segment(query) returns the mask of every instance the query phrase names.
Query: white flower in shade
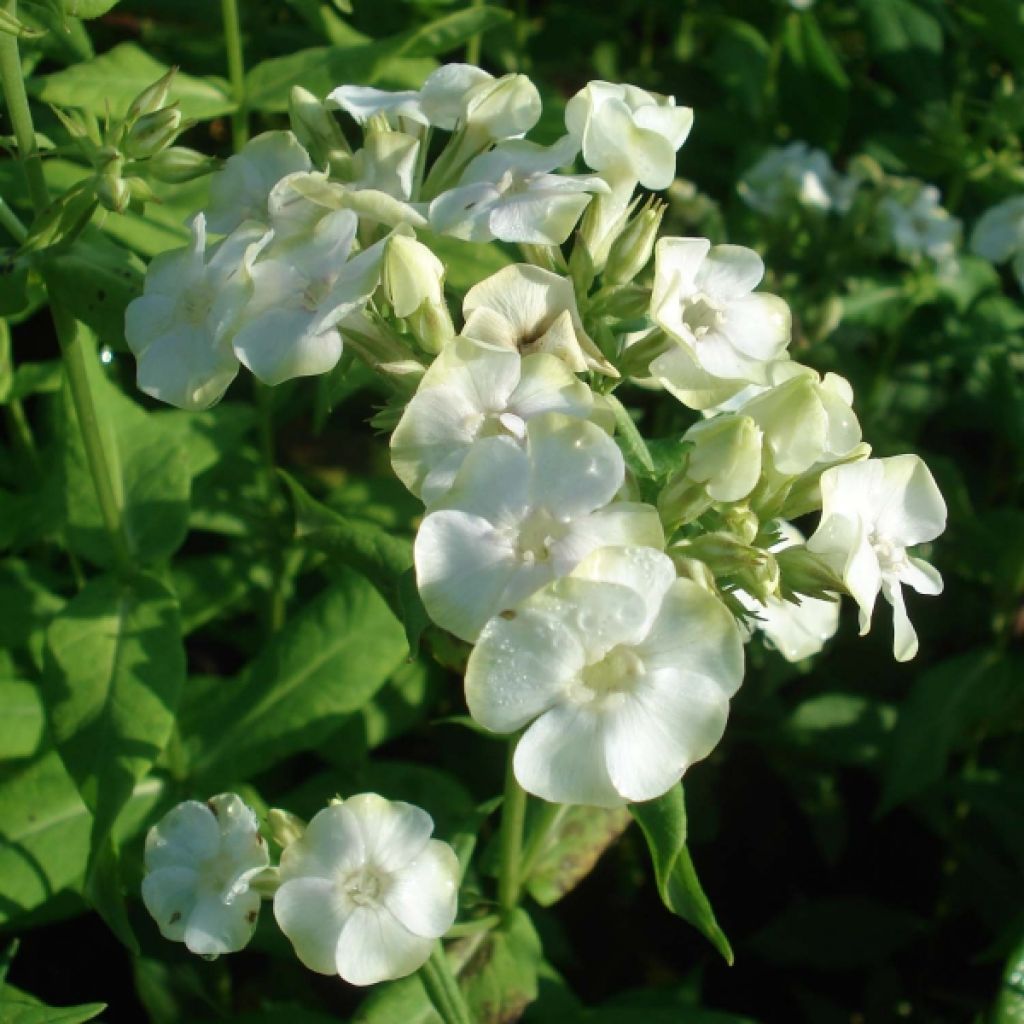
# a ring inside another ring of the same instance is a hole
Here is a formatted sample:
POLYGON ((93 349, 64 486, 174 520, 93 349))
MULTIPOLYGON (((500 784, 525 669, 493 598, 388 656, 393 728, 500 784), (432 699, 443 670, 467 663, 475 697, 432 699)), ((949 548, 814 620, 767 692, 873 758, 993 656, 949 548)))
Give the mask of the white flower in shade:
POLYGON ((771 467, 778 475, 796 476, 805 472, 817 463, 834 461, 850 454, 862 440, 861 428, 852 407, 853 391, 846 378, 827 372, 822 379, 815 370, 790 360, 782 360, 769 367, 771 386, 740 406, 739 413, 754 420, 763 432, 765 445, 771 456, 771 467))
POLYGON ((846 179, 836 171, 825 152, 808 146, 806 142, 796 141, 785 147, 770 149, 744 174, 738 186, 739 193, 746 203, 758 212, 770 216, 778 216, 797 206, 825 212, 832 210, 841 212, 849 208, 856 185, 856 179, 846 179))
POLYGON ((393 470, 403 483, 429 506, 436 504, 450 489, 457 472, 474 443, 482 437, 507 435, 519 441, 526 440, 526 422, 541 413, 556 412, 587 419, 593 410, 593 395, 560 359, 543 352, 520 357, 517 351, 458 337, 445 347, 423 376, 417 392, 407 406, 390 440, 393 470))
MULTIPOLYGON (((825 644, 837 631, 839 619, 839 601, 818 599, 802 595, 798 604, 773 595, 762 602, 740 589, 734 593, 744 606, 758 617, 753 625, 787 661, 798 662, 819 653, 825 644)), ((773 553, 804 542, 804 536, 791 524, 782 520, 779 524, 783 539, 769 548, 773 553)))
POLYGON ((567 239, 590 200, 590 192, 608 192, 608 185, 597 175, 554 175, 554 169, 570 164, 578 151, 578 145, 569 135, 549 148, 523 140, 508 141, 473 159, 468 165, 456 187, 441 194, 431 203, 429 217, 433 230, 471 241, 484 242, 495 240, 553 245, 560 245, 567 239))
POLYGON ((768 384, 768 366, 782 357, 790 338, 791 316, 786 302, 774 295, 753 291, 764 275, 764 264, 756 252, 737 245, 713 245, 703 238, 662 238, 655 248, 655 278, 652 292, 651 317, 678 344, 651 362, 650 373, 678 398, 695 409, 715 406, 750 383, 768 384))
POLYGON ((142 900, 166 939, 183 942, 193 954, 216 955, 241 950, 250 940, 256 926, 261 900, 260 895, 249 887, 253 878, 269 865, 266 844, 259 832, 255 813, 235 794, 226 793, 214 797, 207 802, 186 801, 173 808, 147 835, 145 847, 145 875, 142 885, 142 900))
POLYGON ((588 166, 612 179, 626 179, 652 190, 663 190, 671 184, 675 176, 676 153, 687 137, 693 124, 692 108, 676 106, 674 98, 653 94, 633 86, 593 80, 567 103, 565 115, 566 128, 582 147, 583 158, 588 166))
POLYGON ((227 234, 246 221, 268 222, 267 200, 271 191, 280 179, 289 174, 313 169, 310 157, 291 131, 272 131, 257 136, 248 142, 239 153, 229 158, 222 170, 211 178, 209 203, 206 212, 207 225, 211 232, 227 234))
POLYGON ((480 439, 468 453, 442 506, 425 517, 416 536, 414 551, 417 582, 426 610, 437 624, 462 638, 473 642, 487 620, 510 609, 551 580, 567 574, 590 552, 605 545, 663 545, 664 539, 656 509, 634 501, 610 503, 624 481, 624 463, 618 447, 604 431, 590 422, 549 412, 526 422, 526 446, 509 436, 480 439))
POLYGON ((559 357, 575 372, 593 370, 614 376, 619 375, 585 331, 578 311, 572 281, 550 271, 528 264, 516 264, 504 268, 474 286, 466 294, 463 305, 465 323, 462 334, 477 340, 512 349, 524 355, 534 352, 547 352, 559 357))
POLYGON ((314 816, 301 837, 284 848, 280 864, 280 885, 274 898, 274 915, 304 966, 321 974, 335 974, 354 985, 368 985, 409 975, 425 963, 435 943, 452 925, 457 914, 459 863, 450 845, 432 838, 433 821, 424 810, 403 802, 391 802, 371 792, 332 804, 314 816))
POLYGON ((238 372, 239 361, 231 347, 231 331, 253 288, 245 266, 248 252, 258 247, 266 237, 266 230, 259 225, 247 224, 207 251, 205 219, 200 213, 192 223, 192 244, 154 257, 147 270, 143 294, 127 306, 125 317, 125 340, 137 359, 137 382, 140 390, 160 400, 187 410, 206 409, 219 399, 238 372))
POLYGON ((894 655, 899 662, 911 659, 917 653, 918 640, 905 608, 901 585, 906 584, 921 594, 934 595, 942 592, 942 577, 929 563, 907 554, 907 548, 935 539, 946 527, 946 505, 930 472, 922 460, 913 454, 832 467, 821 476, 822 516, 817 530, 807 543, 808 549, 822 557, 843 580, 860 609, 860 634, 868 632, 876 597, 880 591, 894 609, 894 655))
POLYGON ((882 199, 879 210, 884 226, 888 232, 890 244, 897 254, 914 263, 924 255, 942 268, 954 265, 955 254, 961 231, 961 222, 941 206, 941 192, 934 186, 907 179, 891 194, 882 199))
POLYGON ((275 385, 295 377, 325 373, 337 365, 343 345, 338 323, 343 317, 363 307, 378 284, 383 242, 350 257, 358 223, 356 215, 347 209, 327 213, 315 225, 308 239, 269 246, 251 267, 253 294, 241 316, 232 346, 239 360, 267 385, 275 385))
POLYGON ((399 200, 407 201, 411 197, 421 140, 402 132, 373 130, 367 133, 364 146, 354 154, 351 166, 351 181, 347 182, 351 188, 376 190, 399 200))
POLYGON ((971 236, 970 245, 974 253, 997 264, 1012 260, 1012 269, 1023 291, 1024 289, 1024 194, 1006 199, 987 210, 976 223, 971 236))
POLYGON ((519 606, 514 615, 489 621, 470 656, 465 679, 467 704, 475 720, 493 732, 508 733, 527 728, 514 753, 515 776, 526 791, 556 803, 613 806, 657 798, 677 783, 689 765, 709 754, 723 735, 729 701, 743 679, 742 641, 733 617, 717 598, 690 580, 677 579, 671 559, 650 548, 603 548, 589 555, 569 577, 552 582, 519 606))

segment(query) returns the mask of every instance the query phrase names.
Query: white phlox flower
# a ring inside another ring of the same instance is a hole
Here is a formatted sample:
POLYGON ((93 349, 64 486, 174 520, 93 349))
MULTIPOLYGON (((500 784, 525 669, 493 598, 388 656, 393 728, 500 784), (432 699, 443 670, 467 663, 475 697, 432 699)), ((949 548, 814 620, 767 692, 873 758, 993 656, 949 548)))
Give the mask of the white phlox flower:
POLYGON ((249 222, 207 250, 205 217, 200 212, 192 223, 191 245, 155 256, 147 269, 143 295, 130 302, 125 313, 125 341, 137 360, 137 383, 140 390, 160 400, 187 410, 207 409, 219 399, 238 372, 239 362, 231 346, 232 330, 253 289, 246 267, 247 254, 258 249, 268 236, 264 226, 249 222))
POLYGON ((856 185, 856 179, 844 177, 837 172, 824 151, 812 148, 802 141, 796 141, 784 147, 770 149, 750 168, 746 171, 738 185, 738 193, 749 206, 766 216, 778 216, 797 205, 823 212, 834 210, 841 212, 849 208, 856 185))
POLYGON ((497 239, 508 242, 560 245, 569 237, 594 192, 608 192, 609 186, 597 175, 559 175, 551 172, 572 162, 579 150, 578 143, 568 135, 546 148, 524 140, 508 141, 473 159, 465 169, 456 187, 441 194, 430 205, 429 219, 434 230, 470 241, 485 242, 497 239))
POLYGON ((889 235, 890 243, 897 254, 913 262, 924 256, 932 260, 941 268, 951 266, 955 260, 955 254, 961 231, 961 222, 941 206, 941 192, 935 186, 908 180, 880 202, 879 211, 889 235))
POLYGON ((268 131, 253 138, 236 154, 229 158, 222 169, 211 178, 209 200, 206 215, 208 229, 212 232, 227 234, 246 221, 268 222, 267 200, 270 192, 280 179, 291 173, 312 170, 312 161, 292 131, 268 131))
POLYGON ((687 456, 686 474, 690 479, 702 484, 708 496, 715 501, 728 502, 739 501, 749 495, 761 478, 763 433, 751 417, 733 414, 726 414, 700 421, 687 430, 682 439, 694 445, 687 456))
POLYGON ((355 189, 370 189, 381 192, 396 199, 407 201, 411 198, 417 161, 421 143, 419 139, 399 131, 374 131, 367 132, 364 146, 353 155, 350 171, 351 179, 347 184, 355 189))
POLYGON ((677 344, 651 362, 650 373, 683 403, 700 410, 720 403, 750 383, 767 384, 769 365, 783 357, 790 338, 791 316, 788 306, 779 296, 753 291, 764 275, 764 263, 755 251, 736 245, 713 245, 705 238, 662 238, 655 247, 655 272, 650 311, 651 317, 677 344))
POLYGON ((398 478, 430 508, 447 494, 464 459, 478 438, 505 435, 524 443, 527 422, 542 413, 555 412, 586 419, 593 409, 593 394, 559 358, 543 352, 521 357, 516 350, 459 337, 444 347, 424 375, 416 394, 412 397, 391 437, 391 463, 398 478))
POLYGON ((226 793, 214 797, 205 803, 191 800, 177 805, 147 833, 144 856, 146 873, 142 885, 142 900, 166 939, 183 942, 192 953, 211 956, 238 951, 250 941, 256 926, 262 897, 249 886, 253 878, 269 865, 266 843, 259 832, 255 813, 236 794, 226 793))
POLYGON ((772 385, 740 406, 739 413, 754 420, 763 432, 773 472, 785 476, 798 476, 818 463, 834 461, 850 454, 861 442, 861 428, 852 407, 853 391, 846 378, 828 372, 821 378, 816 371, 794 361, 784 360, 771 365, 767 373, 772 385))
POLYGON ((284 848, 280 864, 280 885, 274 898, 274 915, 303 965, 327 976, 336 974, 349 983, 362 986, 406 976, 425 964, 436 941, 452 926, 457 912, 459 863, 449 844, 431 837, 434 822, 425 811, 408 803, 389 801, 371 792, 335 802, 314 816, 301 837, 284 848))
POLYGON ((671 184, 675 176, 676 153, 688 136, 693 124, 692 108, 677 106, 673 97, 654 94, 630 85, 593 81, 568 101, 565 113, 566 128, 581 146, 584 161, 588 166, 612 179, 626 179, 652 190, 663 190, 671 184))
MULTIPOLYGON (((743 591, 738 589, 735 593, 742 604, 757 616, 754 626, 787 661, 798 662, 817 654, 837 631, 839 619, 839 600, 824 600, 801 595, 799 603, 785 600, 778 596, 770 596, 764 603, 743 591)), ((774 553, 804 542, 804 538, 798 529, 788 522, 783 521, 779 523, 782 539, 768 549, 774 553)))
POLYGON ((251 268, 253 295, 242 312, 232 346, 239 360, 267 385, 275 385, 296 377, 325 373, 335 366, 341 355, 343 344, 338 324, 343 317, 365 306, 378 283, 383 242, 350 256, 359 220, 350 210, 328 212, 316 223, 308 238, 266 247, 251 268))
POLYGON ((427 612, 436 623, 464 640, 473 641, 488 619, 509 610, 552 579, 568 574, 589 552, 606 545, 664 545, 664 536, 656 510, 647 504, 612 500, 625 479, 622 455, 608 434, 590 422, 550 412, 527 421, 525 446, 509 435, 479 439, 466 456, 450 491, 440 506, 425 517, 416 536, 414 554, 417 582, 427 612))
POLYGON ((691 580, 677 579, 671 559, 653 548, 611 548, 596 550, 568 577, 552 582, 515 609, 515 615, 494 618, 486 625, 469 659, 465 679, 467 704, 474 719, 493 732, 508 733, 527 727, 513 756, 516 778, 526 791, 552 802, 608 807, 656 798, 676 784, 690 764, 708 755, 723 735, 730 700, 743 679, 742 639, 733 617, 718 599, 691 580))
POLYGON ((1009 261, 1020 286, 1024 291, 1024 194, 1006 199, 987 210, 975 224, 970 241, 971 248, 974 253, 997 264, 1009 261))
POLYGON ((822 557, 841 578, 859 607, 861 636, 869 631, 874 604, 879 591, 894 608, 894 655, 899 662, 913 658, 918 649, 918 639, 906 611, 901 587, 905 583, 921 594, 932 595, 942 593, 942 577, 928 562, 907 554, 907 548, 936 539, 946 527, 946 505, 925 462, 913 454, 832 467, 821 476, 822 514, 818 528, 807 544, 808 549, 822 557))
POLYGON ((619 375, 586 332, 579 314, 572 282, 550 271, 528 264, 516 264, 504 268, 472 287, 466 294, 463 305, 465 323, 462 333, 477 340, 513 349, 524 355, 534 352, 547 352, 559 357, 575 372, 592 370, 614 376, 619 375))

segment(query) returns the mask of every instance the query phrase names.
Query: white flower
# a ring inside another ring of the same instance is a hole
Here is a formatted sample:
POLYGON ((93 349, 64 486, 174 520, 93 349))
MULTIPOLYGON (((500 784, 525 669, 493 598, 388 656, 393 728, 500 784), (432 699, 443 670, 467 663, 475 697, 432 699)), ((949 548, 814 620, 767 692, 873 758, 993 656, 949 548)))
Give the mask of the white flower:
POLYGON ((564 360, 571 370, 580 372, 591 369, 614 376, 619 375, 585 331, 577 308, 574 289, 571 281, 552 272, 529 264, 516 264, 504 268, 477 284, 466 294, 463 305, 465 324, 462 333, 477 340, 516 350, 525 355, 532 352, 548 352, 564 360))
POLYGON ((272 131, 257 136, 248 142, 241 151, 228 159, 223 169, 211 178, 209 203, 206 212, 207 225, 211 232, 227 234, 246 221, 268 222, 267 200, 272 189, 279 180, 288 174, 313 169, 310 157, 291 131, 272 131))
POLYGON ((1024 290, 1024 195, 1009 198, 988 209, 976 223, 971 236, 970 245, 974 253, 994 263, 1001 263, 1012 260, 1012 268, 1022 290, 1024 290))
POLYGON ((459 863, 449 844, 430 838, 434 823, 426 811, 406 803, 389 801, 371 792, 333 803, 313 817, 301 838, 288 845, 280 856, 280 884, 274 899, 274 915, 304 966, 321 974, 337 974, 353 985, 366 985, 406 976, 425 964, 435 943, 452 925, 456 916, 459 863))
POLYGON ((444 348, 424 375, 416 393, 407 406, 390 440, 393 470, 403 483, 429 506, 437 503, 449 490, 457 472, 474 442, 482 437, 506 434, 518 440, 525 439, 527 421, 544 412, 559 412, 582 418, 590 417, 594 396, 560 359, 542 352, 521 357, 517 351, 458 337, 444 348))
POLYGON ((473 159, 468 165, 456 187, 441 194, 431 203, 429 218, 434 230, 472 241, 485 242, 497 239, 508 242, 560 245, 567 239, 590 200, 590 192, 608 192, 608 186, 600 177, 592 175, 559 175, 550 172, 571 162, 578 151, 578 144, 568 135, 549 148, 523 140, 508 141, 473 159))
MULTIPOLYGON (((819 653, 825 644, 837 631, 839 619, 839 602, 802 596, 798 604, 772 595, 763 603, 739 589, 736 594, 741 603, 758 617, 754 625, 788 662, 798 662, 819 653)), ((782 520, 779 525, 783 538, 769 549, 774 553, 804 542, 804 536, 791 524, 782 520)))
POLYGON ((935 186, 907 179, 894 193, 884 198, 878 207, 893 249, 902 257, 914 262, 925 255, 942 268, 953 264, 962 224, 941 206, 941 194, 935 186))
POLYGON ((790 336, 791 317, 787 304, 775 295, 752 292, 764 275, 764 264, 755 251, 737 245, 712 245, 703 238, 662 238, 655 248, 655 275, 651 303, 651 316, 678 344, 651 362, 650 373, 681 401, 697 409, 716 405, 750 383, 768 383, 768 366, 783 355, 790 336))
POLYGON ((821 477, 822 513, 820 525, 807 544, 808 549, 822 557, 842 579, 860 608, 860 634, 868 632, 873 608, 879 590, 894 609, 894 655, 899 662, 911 659, 917 653, 918 639, 906 612, 901 586, 905 583, 921 594, 935 595, 942 591, 942 577, 929 563, 907 554, 908 547, 936 539, 946 527, 946 505, 927 466, 914 454, 838 466, 825 471, 821 477))
POLYGON ((610 502, 624 481, 624 460, 615 442, 594 423, 549 412, 526 422, 526 447, 510 436, 479 439, 468 453, 441 508, 428 514, 419 528, 414 547, 417 583, 427 611, 436 623, 460 637, 473 642, 488 618, 509 610, 552 579, 568 574, 588 553, 602 546, 635 544, 661 547, 665 541, 655 508, 635 502, 610 502))
POLYGON ((231 331, 252 289, 244 264, 247 253, 267 237, 264 227, 247 223, 207 251, 205 217, 200 213, 192 223, 192 245, 155 256, 147 270, 143 295, 130 302, 125 312, 125 340, 137 359, 137 384, 144 393, 184 409, 197 410, 208 408, 219 399, 238 372, 238 359, 231 348, 231 331))
POLYGON ((275 385, 296 377, 324 373, 336 366, 344 345, 337 324, 345 316, 363 307, 377 286, 383 243, 350 257, 358 223, 356 215, 347 209, 327 213, 315 224, 308 238, 268 247, 251 267, 253 295, 242 313, 232 346, 239 360, 267 385, 275 385))
POLYGON ((147 835, 145 847, 145 875, 142 885, 143 902, 166 939, 183 942, 192 953, 214 955, 239 951, 249 942, 255 929, 261 901, 259 894, 250 888, 250 881, 270 863, 265 842, 259 832, 255 813, 235 794, 226 793, 214 797, 206 803, 188 800, 174 807, 147 835))
POLYGON ((351 180, 349 186, 358 189, 369 189, 381 192, 398 200, 407 201, 411 198, 421 140, 402 132, 373 130, 367 133, 364 146, 354 154, 351 166, 351 180))
POLYGON ((785 147, 769 149, 744 175, 738 186, 739 193, 747 204, 762 214, 773 216, 783 214, 795 204, 824 212, 835 209, 840 212, 848 208, 856 185, 856 179, 847 179, 837 173, 824 151, 810 148, 806 142, 796 141, 785 147))
POLYGON ((564 121, 569 132, 580 143, 585 164, 610 178, 631 180, 653 190, 663 190, 671 184, 675 176, 676 152, 683 144, 693 124, 692 108, 676 106, 674 98, 656 95, 630 85, 593 81, 568 101, 564 121))
POLYGON ((682 440, 692 442, 693 447, 687 455, 686 476, 703 485, 708 496, 715 501, 730 502, 742 500, 755 488, 761 475, 762 457, 762 433, 753 419, 744 415, 726 414, 695 423, 684 435, 682 440))
POLYGON ((594 552, 568 577, 549 584, 518 607, 514 615, 489 621, 470 657, 465 679, 467 704, 475 720, 493 732, 508 733, 527 727, 513 757, 516 777, 525 790, 552 802, 605 806, 655 799, 676 784, 688 766, 710 753, 724 732, 729 700, 741 684, 743 668, 742 642, 734 618, 719 601, 693 581, 677 579, 670 558, 650 548, 605 548, 594 552))

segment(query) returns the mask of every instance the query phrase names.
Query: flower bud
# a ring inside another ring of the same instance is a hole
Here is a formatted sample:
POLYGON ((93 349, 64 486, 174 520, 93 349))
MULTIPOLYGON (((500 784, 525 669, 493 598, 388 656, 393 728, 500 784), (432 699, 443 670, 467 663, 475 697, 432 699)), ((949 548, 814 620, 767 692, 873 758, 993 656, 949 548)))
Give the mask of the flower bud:
POLYGON ((178 184, 190 181, 211 173, 219 167, 219 161, 190 148, 175 146, 160 151, 147 161, 146 170, 153 179, 170 184, 178 184))
POLYGON ((132 197, 130 187, 121 176, 124 162, 123 158, 119 155, 107 161, 104 167, 98 173, 95 180, 95 193, 98 200, 106 209, 120 213, 127 209, 132 197))
POLYGON ((266 821, 272 837, 283 849, 302 837, 306 829, 306 822, 292 812, 278 808, 271 808, 267 813, 266 821))
POLYGON ((130 128, 124 140, 123 149, 126 156, 136 159, 145 159, 153 156, 169 146, 183 129, 181 112, 175 105, 141 116, 130 128))
POLYGON ((386 245, 382 273, 382 278, 385 294, 397 317, 404 318, 418 310, 423 303, 443 303, 444 266, 431 250, 414 238, 407 235, 394 234, 390 237, 386 245))
POLYGON ((717 501, 731 502, 746 498, 757 484, 761 471, 761 432, 752 418, 742 415, 723 415, 699 422, 688 430, 684 439, 693 443, 686 471, 690 478, 704 484, 710 497, 717 501))
POLYGON ((331 112, 310 92, 300 86, 294 86, 290 92, 288 110, 291 127, 300 142, 310 154, 316 164, 322 167, 331 166, 351 156, 351 150, 341 129, 331 112))
POLYGON ((605 273, 605 280, 613 284, 628 284, 642 271, 649 261, 667 205, 651 197, 628 222, 610 247, 605 273))
POLYGON ((134 206, 142 206, 147 202, 155 200, 156 196, 149 184, 142 178, 138 176, 130 176, 124 179, 129 191, 131 204, 134 206))
POLYGON ((142 116, 155 112, 165 105, 174 78, 177 72, 177 67, 172 67, 157 81, 143 90, 132 102, 125 117, 127 123, 132 124, 142 116))
POLYGON ((810 551, 803 545, 793 545, 777 552, 775 556, 780 572, 780 588, 782 596, 791 601, 795 595, 801 595, 818 599, 825 599, 837 594, 846 592, 845 585, 822 558, 810 551))

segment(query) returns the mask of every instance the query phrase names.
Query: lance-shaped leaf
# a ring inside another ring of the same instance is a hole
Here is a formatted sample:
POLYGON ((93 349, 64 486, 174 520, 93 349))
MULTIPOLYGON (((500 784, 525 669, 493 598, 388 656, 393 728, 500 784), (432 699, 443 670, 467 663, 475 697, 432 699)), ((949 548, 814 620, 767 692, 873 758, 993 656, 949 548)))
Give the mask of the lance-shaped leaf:
POLYGON ((734 958, 729 941, 719 926, 709 901, 701 886, 686 844, 687 822, 682 786, 680 784, 655 800, 630 805, 630 811, 644 833, 650 851, 659 893, 666 907, 692 924, 705 935, 731 966, 734 958))
POLYGON ((121 810, 170 737, 185 671, 185 663, 177 601, 168 589, 155 577, 140 575, 128 582, 108 575, 93 579, 56 615, 48 630, 43 683, 44 701, 54 743, 93 818, 90 847, 90 866, 104 846, 121 810))

